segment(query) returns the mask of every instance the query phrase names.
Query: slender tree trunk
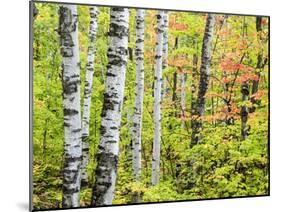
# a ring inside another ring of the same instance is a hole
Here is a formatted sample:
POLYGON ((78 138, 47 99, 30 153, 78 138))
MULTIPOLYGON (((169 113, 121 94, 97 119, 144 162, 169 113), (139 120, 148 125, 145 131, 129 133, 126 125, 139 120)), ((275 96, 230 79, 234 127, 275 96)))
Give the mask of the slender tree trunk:
MULTIPOLYGON (((151 92, 153 99, 154 97, 154 90, 155 84, 154 86, 155 81, 153 79, 151 88, 152 94, 151 92)), ((155 70, 154 65, 153 63, 151 70, 153 70, 150 72, 154 73, 154 79, 155 77, 155 72, 154 68, 155 70)))
POLYGON ((82 167, 81 182, 81 186, 87 186, 88 182, 87 167, 89 159, 89 130, 90 112, 91 102, 92 88, 94 69, 94 63, 95 49, 95 45, 94 43, 96 39, 97 29, 98 25, 97 24, 97 14, 98 12, 97 7, 91 7, 89 8, 90 12, 90 17, 89 38, 88 55, 87 59, 86 72, 85 84, 84 97, 83 109, 82 126, 82 167))
MULTIPOLYGON (((242 140, 245 140, 247 137, 248 132, 247 125, 248 116, 249 110, 247 106, 245 105, 243 105, 241 109, 240 116, 241 114, 241 132, 242 140)), ((249 92, 249 86, 247 82, 246 82, 242 84, 241 89, 242 97, 242 101, 246 101, 248 100, 249 92)))
MULTIPOLYGON (((257 80, 253 80, 252 87, 252 96, 251 99, 250 99, 253 105, 251 109, 250 107, 250 112, 254 112, 256 108, 255 103, 256 105, 257 101, 256 99, 253 95, 255 95, 258 91, 259 81, 261 73, 261 70, 263 66, 263 51, 261 47, 260 49, 257 58, 256 73, 258 77, 258 79, 257 80)), ((260 32, 261 34, 262 28, 262 17, 258 16, 257 18, 256 16, 256 30, 258 35, 259 43, 261 43, 262 42, 260 32)))
MULTIPOLYGON (((232 109, 231 101, 224 99, 224 103, 227 108, 227 110, 225 116, 225 120, 224 120, 227 125, 233 125, 234 123, 234 117, 231 115, 229 115, 232 109)), ((226 15, 225 15, 223 21, 222 19, 221 24, 218 31, 219 32, 221 31, 224 26, 225 25, 229 25, 227 24, 227 20, 228 16, 226 15)), ((217 33, 217 34, 213 50, 212 49, 213 53, 215 52, 216 48, 220 35, 219 33, 217 33)), ((212 110, 212 116, 215 114, 214 99, 213 95, 211 98, 212 110)), ((231 83, 227 82, 224 84, 225 88, 225 93, 227 93, 229 92, 229 88, 230 84, 231 83)), ((223 78, 227 78, 227 71, 224 70, 223 73, 223 78)), ((225 54, 226 46, 225 44, 224 47, 223 54, 225 54)), ((211 88, 213 92, 213 80, 211 83, 211 88)), ((216 121, 212 121, 212 125, 213 123, 216 127, 216 121)))
POLYGON ((148 160, 147 158, 148 158, 146 153, 146 149, 144 144, 142 141, 142 148, 141 146, 143 158, 144 163, 144 167, 147 174, 148 172, 148 167, 149 169, 148 160))
MULTIPOLYGON (((214 104, 214 98, 212 95, 211 100, 211 114, 213 118, 215 113, 214 104)), ((214 91, 214 84, 212 80, 211 83, 211 91, 214 91)), ((215 125, 215 122, 212 118, 212 125, 215 125)))
POLYGON ((185 113, 186 109, 186 83, 187 77, 186 73, 181 72, 180 75, 180 80, 181 86, 179 87, 181 87, 180 91, 181 99, 181 115, 182 121, 181 126, 184 130, 185 129, 187 128, 186 123, 186 119, 185 121, 186 115, 185 113))
MULTIPOLYGON (((164 24, 163 41, 163 62, 162 69, 165 70, 168 66, 168 35, 169 19, 169 15, 167 11, 164 11, 164 24)), ((163 80, 163 84, 162 99, 164 99, 166 97, 168 89, 167 88, 167 77, 164 77, 163 80)))
POLYGON ((61 5, 59 11, 59 29, 62 60, 62 74, 63 96, 64 118, 64 157, 63 180, 63 191, 62 208, 79 207, 80 184, 81 174, 82 145, 81 138, 81 127, 80 92, 80 67, 78 35, 78 20, 77 7, 74 5, 61 5))
MULTIPOLYGON (((46 114, 45 122, 44 127, 42 143, 43 145, 43 158, 45 162, 45 155, 47 148, 47 139, 49 123, 49 119, 50 119, 48 115, 46 114)), ((51 110, 50 109, 50 85, 52 78, 52 72, 46 74, 46 90, 47 98, 46 103, 47 111, 51 110)), ((52 60, 52 67, 55 68, 54 65, 54 58, 56 53, 55 53, 52 60)))
POLYGON ((208 89, 210 76, 211 54, 211 49, 212 43, 213 33, 215 22, 215 15, 211 14, 208 14, 203 41, 201 60, 200 75, 199 85, 195 112, 196 117, 195 117, 192 128, 192 134, 191 147, 192 147, 197 144, 200 140, 200 135, 202 128, 202 117, 204 116, 205 108, 205 96, 208 89))
MULTIPOLYGON (((34 38, 34 43, 37 45, 34 45, 33 50, 34 54, 33 52, 33 59, 36 60, 40 60, 40 54, 39 50, 40 44, 39 39, 35 39, 35 36, 34 38)), ((32 17, 33 24, 39 12, 37 8, 35 3, 33 2, 31 2, 30 4, 30 8, 32 17)))
POLYGON ((122 108, 124 95, 125 79, 125 75, 127 63, 128 51, 128 32, 129 12, 127 8, 119 8, 112 7, 110 14, 111 19, 110 22, 110 28, 108 34, 110 38, 108 51, 107 56, 108 54, 107 76, 105 86, 104 99, 100 132, 100 143, 98 149, 97 156, 96 179, 93 187, 92 206, 111 205, 114 195, 117 172, 117 168, 119 148, 119 140, 122 108))
MULTIPOLYGON (((244 140, 246 139, 248 134, 247 123, 249 111, 248 105, 244 104, 241 109, 240 113, 241 119, 241 134, 242 140, 244 140)), ((248 100, 250 92, 249 83, 248 81, 244 81, 241 86, 242 102, 243 100, 243 102, 248 100)), ((242 28, 242 37, 244 38, 247 34, 247 28, 246 17, 244 17, 242 28)))
MULTIPOLYGON (((133 119, 132 139, 133 151, 133 167, 134 179, 136 182, 140 182, 141 174, 141 144, 142 136, 141 138, 142 124, 143 107, 144 85, 144 26, 144 20, 145 10, 138 8, 136 18, 136 47, 135 51, 136 65, 136 84, 135 103, 133 119)), ((140 198, 139 194, 135 194, 133 197, 133 202, 139 202, 140 198)))
POLYGON ((47 138, 48 124, 48 120, 50 119, 46 118, 45 121, 45 127, 44 125, 45 129, 44 127, 43 138, 43 143, 42 141, 43 145, 43 157, 45 160, 45 154, 47 147, 47 138))
POLYGON ((156 62, 155 67, 154 100, 154 135, 153 145, 152 168, 152 185, 155 185, 159 183, 160 173, 160 151, 161 129, 161 95, 162 73, 162 65, 163 43, 164 21, 164 12, 160 10, 157 16, 157 32, 156 53, 155 58, 156 62))
POLYGON ((173 74, 173 87, 172 92, 173 90, 172 97, 172 101, 175 102, 177 98, 177 74, 176 70, 173 74))
MULTIPOLYGON (((177 73, 176 70, 173 74, 173 82, 172 97, 172 101, 175 102, 177 98, 177 91, 176 93, 177 89, 177 73)), ((175 39, 174 49, 177 49, 179 45, 179 39, 177 36, 175 39)))
MULTIPOLYGON (((198 52, 197 53, 193 54, 192 66, 192 74, 191 91, 191 128, 193 129, 195 117, 196 107, 196 96, 195 98, 196 92, 196 77, 197 73, 198 57, 198 52)), ((196 41, 196 46, 197 52, 198 50, 198 46, 196 41)))

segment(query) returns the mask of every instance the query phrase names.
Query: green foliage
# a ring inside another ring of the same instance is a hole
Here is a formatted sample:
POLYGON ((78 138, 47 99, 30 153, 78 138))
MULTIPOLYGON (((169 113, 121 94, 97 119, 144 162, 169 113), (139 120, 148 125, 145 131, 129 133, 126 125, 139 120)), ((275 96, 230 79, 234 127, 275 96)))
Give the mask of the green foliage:
MULTIPOLYGON (((185 187, 181 188, 187 196, 191 196, 195 198, 215 198, 241 196, 247 196, 267 194, 268 188, 268 160, 266 152, 267 152, 267 133, 261 131, 258 125, 254 126, 252 125, 255 132, 248 137, 244 142, 234 137, 239 133, 240 127, 238 126, 214 128, 209 128, 203 131, 204 138, 202 142, 189 150, 183 159, 183 163, 185 166, 181 173, 181 185, 185 185, 185 187)), ((267 126, 267 121, 264 119, 264 125, 267 126)))
POLYGON ((182 195, 178 194, 174 188, 174 184, 172 182, 166 181, 167 182, 162 182, 160 183, 156 186, 154 186, 148 189, 147 190, 144 194, 143 198, 143 202, 152 202, 171 201, 180 200, 183 198, 182 195))
MULTIPOLYGON (((247 125, 251 127, 247 139, 241 140, 240 108, 245 105, 251 108, 253 104, 248 100, 242 101, 240 88, 243 77, 255 75, 257 70, 240 70, 237 74, 237 80, 230 86, 235 77, 236 69, 230 71, 232 64, 229 63, 227 69, 223 69, 221 64, 227 57, 238 63, 244 52, 246 56, 242 64, 248 68, 256 67, 258 50, 263 49, 263 57, 267 57, 267 41, 268 25, 264 23, 262 35, 264 39, 261 43, 258 39, 255 26, 255 17, 229 16, 225 25, 220 29, 220 16, 216 22, 214 45, 217 44, 212 56, 211 81, 207 94, 203 124, 202 141, 190 149, 191 131, 191 100, 197 97, 191 94, 191 84, 198 85, 201 51, 205 22, 205 13, 170 12, 169 39, 169 61, 175 62, 162 72, 167 81, 168 92, 161 105, 161 164, 160 183, 156 186, 151 186, 151 175, 152 147, 154 130, 153 115, 153 102, 154 60, 156 11, 147 11, 145 19, 145 80, 142 127, 142 171, 141 182, 134 182, 132 172, 131 134, 132 118, 134 112, 135 90, 135 60, 134 56, 135 38, 135 9, 130 9, 129 47, 133 57, 128 59, 125 93, 122 112, 122 122, 120 132, 118 171, 115 194, 113 204, 130 204, 134 195, 139 194, 143 202, 153 202, 258 195, 268 195, 268 66, 260 70, 259 99, 254 113, 249 114, 247 125), (186 92, 186 119, 181 118, 180 97, 179 79, 174 91, 174 73, 180 74, 179 66, 187 73, 186 92), (224 98, 231 96, 232 115, 234 120, 232 125, 225 124, 226 113, 224 98), (241 38, 243 20, 247 21, 247 37, 241 38), (199 58, 197 67, 193 63, 193 54, 199 58), (176 36, 179 38, 179 48, 174 48, 176 36), (180 65, 176 58, 181 56, 185 56, 180 65), (195 79, 191 72, 193 68, 197 68, 195 79), (244 42, 251 46, 242 49, 244 42), (187 129, 181 127, 184 120, 187 129), (176 99, 172 100, 173 91, 176 95, 176 99)), ((39 13, 33 24, 34 39, 33 44, 34 53, 33 58, 33 154, 34 158, 33 169, 33 202, 36 209, 56 208, 61 207, 62 189, 63 144, 64 137, 61 75, 61 59, 59 45, 59 37, 56 30, 58 26, 58 4, 36 3, 39 13)), ((90 160, 87 169, 90 183, 89 187, 81 189, 80 198, 81 207, 90 205, 93 183, 95 179, 96 153, 100 138, 100 127, 107 59, 108 33, 110 18, 109 8, 100 7, 98 18, 98 32, 97 36, 92 98, 90 116, 90 160)), ((84 84, 88 44, 89 10, 88 6, 78 6, 79 20, 78 26, 81 67, 81 100, 84 95, 84 84)))

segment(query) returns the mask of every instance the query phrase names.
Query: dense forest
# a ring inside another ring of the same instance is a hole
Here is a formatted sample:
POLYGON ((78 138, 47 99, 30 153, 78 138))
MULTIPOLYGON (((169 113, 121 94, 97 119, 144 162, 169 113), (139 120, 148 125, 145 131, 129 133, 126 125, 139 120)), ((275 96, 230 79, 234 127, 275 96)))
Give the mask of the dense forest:
POLYGON ((269 33, 269 17, 140 9, 130 8, 44 3, 37 2, 32 5, 33 24, 33 209, 64 208, 185 200, 268 195, 269 171, 268 139, 269 89, 269 57, 268 53, 269 33))

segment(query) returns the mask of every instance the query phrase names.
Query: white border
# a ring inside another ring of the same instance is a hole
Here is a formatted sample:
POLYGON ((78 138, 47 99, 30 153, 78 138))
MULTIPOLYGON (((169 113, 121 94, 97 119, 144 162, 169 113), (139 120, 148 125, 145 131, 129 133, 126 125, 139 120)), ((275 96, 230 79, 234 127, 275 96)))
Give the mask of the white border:
MULTIPOLYGON (((1 70, 0 84, 1 98, 0 109, 1 113, 0 118, 1 128, 0 139, 1 143, 0 152, 1 169, 0 180, 1 184, 0 199, 1 200, 0 211, 11 211, 15 212, 28 210, 28 161, 29 103, 29 74, 28 64, 29 60, 28 29, 29 24, 28 19, 28 0, 15 0, 13 1, 2 1, 0 14, 1 18, 0 32, 1 70)), ((169 9, 237 13, 271 15, 271 21, 271 137, 271 197, 266 197, 239 199, 217 200, 206 201, 130 206, 87 209, 79 209, 73 211, 121 211, 128 212, 132 210, 139 211, 145 210, 150 211, 156 210, 163 211, 209 211, 224 212, 253 211, 257 212, 272 211, 278 211, 275 209, 280 209, 280 194, 281 188, 280 184, 281 178, 280 169, 281 171, 280 160, 281 142, 279 133, 281 127, 279 119, 281 107, 280 102, 280 89, 281 69, 279 64, 280 58, 280 39, 281 35, 280 30, 280 8, 278 4, 278 0, 235 0, 175 0, 171 1, 167 0, 143 0, 139 1, 125 0, 68 0, 65 2, 75 2, 112 5, 122 5, 169 9)))

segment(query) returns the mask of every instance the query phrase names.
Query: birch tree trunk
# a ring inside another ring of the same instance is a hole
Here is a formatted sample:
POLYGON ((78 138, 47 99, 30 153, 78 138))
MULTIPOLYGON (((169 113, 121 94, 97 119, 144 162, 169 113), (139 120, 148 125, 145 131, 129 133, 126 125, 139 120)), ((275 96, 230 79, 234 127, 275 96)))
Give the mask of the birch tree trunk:
POLYGON ((111 205, 114 196, 116 176, 117 174, 117 168, 119 148, 119 139, 121 119, 121 113, 124 95, 125 79, 125 75, 127 63, 128 47, 128 32, 129 12, 127 8, 116 8, 112 7, 110 14, 111 19, 110 21, 109 38, 110 38, 108 51, 107 56, 108 54, 107 76, 105 86, 104 99, 100 132, 100 142, 97 155, 96 180, 93 187, 92 206, 111 205))
MULTIPOLYGON (((134 178, 135 182, 140 182, 141 174, 141 144, 142 136, 141 138, 142 126, 143 105, 144 87, 144 30, 145 24, 144 22, 145 10, 138 8, 136 16, 136 47, 135 51, 136 67, 136 74, 135 103, 133 119, 132 135, 133 155, 133 170, 134 178)), ((140 202, 140 197, 138 193, 133 195, 133 202, 135 203, 140 202)))
POLYGON ((164 12, 160 10, 157 16, 157 27, 156 31, 157 31, 156 53, 155 58, 156 62, 155 67, 154 100, 154 114, 153 112, 154 118, 154 135, 153 146, 152 167, 152 185, 155 185, 159 183, 160 173, 160 151, 161 129, 161 95, 162 73, 162 65, 163 43, 164 21, 164 12))
POLYGON ((141 171, 141 140, 142 120, 143 106, 144 84, 144 17, 145 11, 142 9, 138 9, 136 17, 136 48, 135 52, 136 62, 136 83, 135 104, 133 120, 133 127, 132 131, 133 135, 132 137, 133 143, 133 168, 135 181, 140 181, 141 171))
POLYGON ((187 76, 186 73, 181 72, 180 75, 181 91, 180 89, 181 101, 181 115, 182 121, 181 126, 184 130, 185 129, 187 128, 185 119, 186 115, 185 116, 186 106, 186 80, 187 76))
POLYGON ((215 20, 215 15, 213 14, 208 14, 204 35, 203 42, 201 59, 200 76, 198 91, 195 112, 195 116, 196 116, 193 121, 192 128, 192 134, 191 147, 192 147, 197 144, 200 140, 200 135, 202 128, 202 117, 204 116, 205 108, 205 96, 208 89, 209 82, 210 76, 211 54, 211 51, 213 35, 215 20))
MULTIPOLYGON (((192 73, 191 90, 191 128, 193 129, 195 119, 196 103, 196 96, 195 98, 196 92, 196 84, 195 86, 196 80, 197 71, 198 59, 198 55, 196 52, 194 55, 193 53, 193 58, 192 63, 193 67, 192 68, 192 73)), ((196 41, 196 48, 198 51, 198 46, 196 41)))
POLYGON ((94 43, 96 39, 97 29, 98 25, 97 24, 97 16, 98 12, 97 7, 91 7, 89 8, 90 12, 90 17, 89 38, 88 55, 87 59, 86 72, 85 84, 84 97, 83 109, 82 126, 82 167, 81 182, 81 186, 87 186, 88 184, 87 167, 89 159, 88 152, 89 154, 89 130, 90 110, 91 102, 92 86, 94 70, 94 58, 96 50, 95 49, 95 45, 94 43))
MULTIPOLYGON (((164 24, 163 41, 163 62, 162 69, 165 70, 168 66, 168 33, 169 19, 169 15, 167 11, 164 11, 164 24)), ((164 99, 167 93, 167 79, 165 76, 163 79, 163 84, 162 99, 164 99)))
POLYGON ((62 74, 63 96, 64 118, 64 157, 63 180, 63 185, 62 189, 63 191, 62 208, 79 207, 80 182, 81 176, 81 166, 82 152, 81 131, 80 92, 80 69, 78 35, 78 22, 77 7, 74 5, 62 5, 59 9, 59 30, 62 60, 62 74))

